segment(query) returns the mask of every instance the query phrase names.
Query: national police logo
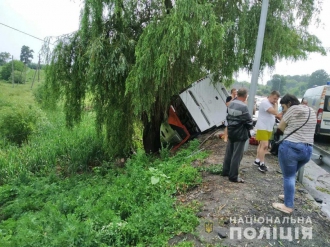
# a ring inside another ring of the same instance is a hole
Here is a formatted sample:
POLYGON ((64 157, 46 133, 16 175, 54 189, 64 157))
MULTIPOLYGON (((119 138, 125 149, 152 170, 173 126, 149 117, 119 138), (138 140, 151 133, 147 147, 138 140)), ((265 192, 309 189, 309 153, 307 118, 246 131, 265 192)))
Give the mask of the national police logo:
POLYGON ((213 231, 213 222, 205 222, 205 232, 210 233, 213 231))

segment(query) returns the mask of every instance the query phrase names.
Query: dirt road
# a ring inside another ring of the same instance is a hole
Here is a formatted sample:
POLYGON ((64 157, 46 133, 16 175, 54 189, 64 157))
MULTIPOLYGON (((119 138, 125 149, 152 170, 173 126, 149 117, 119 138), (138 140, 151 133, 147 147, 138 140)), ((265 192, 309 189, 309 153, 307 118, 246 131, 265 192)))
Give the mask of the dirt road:
MULTIPOLYGON (((284 246, 330 246, 330 220, 323 214, 315 201, 308 193, 299 182, 296 186, 295 209, 291 217, 272 208, 272 202, 279 202, 278 195, 283 194, 282 181, 282 175, 276 158, 267 154, 266 161, 269 170, 266 174, 259 172, 253 164, 256 153, 256 146, 250 145, 242 160, 239 173, 246 183, 229 183, 228 178, 205 171, 202 172, 203 184, 197 188, 184 195, 179 196, 180 200, 185 202, 198 201, 201 205, 199 213, 200 223, 194 235, 180 235, 171 240, 171 244, 178 243, 184 239, 194 241, 195 246, 284 246)), ((213 137, 204 142, 203 147, 211 153, 205 160, 191 164, 197 167, 208 167, 223 163, 226 145, 221 139, 213 137)), ((201 141, 205 140, 209 135, 205 134, 200 137, 201 141)))

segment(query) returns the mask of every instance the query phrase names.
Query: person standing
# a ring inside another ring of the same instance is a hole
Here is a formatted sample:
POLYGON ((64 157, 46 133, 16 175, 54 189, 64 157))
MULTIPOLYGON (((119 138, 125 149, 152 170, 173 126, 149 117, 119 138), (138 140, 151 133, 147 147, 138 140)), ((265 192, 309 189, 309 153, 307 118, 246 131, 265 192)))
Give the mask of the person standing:
POLYGON ((222 176, 228 176, 230 182, 239 182, 243 183, 245 181, 238 177, 238 171, 241 160, 243 156, 244 148, 246 141, 249 137, 249 132, 253 127, 253 122, 247 106, 244 102, 247 97, 247 90, 244 88, 240 88, 237 93, 237 97, 229 103, 228 108, 227 122, 228 124, 228 144, 227 144, 222 173, 222 176))
POLYGON ((281 99, 280 103, 282 106, 285 113, 278 127, 278 129, 284 132, 284 139, 279 147, 278 157, 283 176, 284 195, 279 195, 280 200, 284 201, 284 204, 280 203, 273 203, 272 206, 279 211, 290 214, 293 210, 294 205, 295 181, 296 174, 302 166, 303 167, 310 159, 312 154, 315 128, 317 120, 313 109, 300 103, 298 99, 293 95, 287 94, 281 99))
POLYGON ((301 104, 304 105, 308 106, 308 101, 306 99, 302 99, 302 100, 301 104))
MULTIPOLYGON (((231 91, 231 95, 226 98, 226 105, 228 108, 229 103, 237 97, 237 90, 234 88, 232 88, 231 91)), ((226 143, 228 140, 228 136, 227 125, 228 125, 226 121, 225 125, 226 125, 224 132, 224 138, 223 138, 226 143)), ((227 112, 228 114, 228 109, 227 112)))
POLYGON ((278 100, 281 94, 277 91, 272 91, 270 95, 266 99, 262 100, 259 106, 259 110, 257 122, 255 126, 257 130, 256 135, 256 139, 259 143, 257 150, 257 156, 254 162, 254 165, 258 166, 258 170, 262 172, 269 171, 265 163, 265 155, 268 151, 268 147, 269 141, 272 135, 275 122, 275 116, 278 115, 278 100))

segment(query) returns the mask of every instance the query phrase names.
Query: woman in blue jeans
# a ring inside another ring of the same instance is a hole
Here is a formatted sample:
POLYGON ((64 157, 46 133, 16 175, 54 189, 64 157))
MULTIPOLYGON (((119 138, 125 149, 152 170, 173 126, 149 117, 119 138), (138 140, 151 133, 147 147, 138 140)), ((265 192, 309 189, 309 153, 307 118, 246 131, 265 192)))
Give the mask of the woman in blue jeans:
POLYGON ((282 119, 278 127, 284 134, 284 138, 288 136, 279 146, 279 150, 278 157, 283 176, 284 195, 279 195, 279 198, 285 203, 273 203, 274 208, 288 214, 292 213, 294 205, 295 183, 296 174, 300 168, 306 164, 310 159, 312 153, 315 128, 317 120, 314 110, 305 105, 300 104, 299 100, 294 95, 286 94, 280 101, 284 114, 282 119), (297 129, 297 131, 290 135, 288 135, 297 129))

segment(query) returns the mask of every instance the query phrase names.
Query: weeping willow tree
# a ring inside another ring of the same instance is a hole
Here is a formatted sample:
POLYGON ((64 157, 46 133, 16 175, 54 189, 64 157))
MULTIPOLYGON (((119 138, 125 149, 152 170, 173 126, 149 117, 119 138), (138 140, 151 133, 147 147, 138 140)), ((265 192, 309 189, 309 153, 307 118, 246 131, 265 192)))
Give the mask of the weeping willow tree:
MULTIPOLYGON (((50 54, 46 80, 46 85, 54 99, 63 96, 68 125, 72 125, 80 121, 86 96, 92 97, 96 118, 96 125, 99 133, 104 133, 108 143, 109 151, 112 155, 124 155, 128 153, 131 145, 134 121, 143 121, 143 141, 146 152, 158 151, 160 147, 160 125, 165 120, 172 96, 178 93, 192 82, 208 73, 213 73, 215 77, 228 85, 232 82, 233 73, 241 69, 251 70, 254 54, 262 1, 240 0, 85 0, 79 30, 75 33, 60 38, 55 48, 50 54)), ((318 20, 314 17, 319 13, 322 1, 318 0, 272 0, 269 7, 261 65, 261 69, 274 66, 277 60, 284 58, 293 60, 306 59, 309 53, 316 52, 324 55, 325 51, 319 39, 308 32, 308 24, 318 20)))

